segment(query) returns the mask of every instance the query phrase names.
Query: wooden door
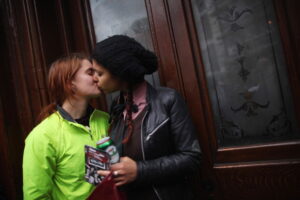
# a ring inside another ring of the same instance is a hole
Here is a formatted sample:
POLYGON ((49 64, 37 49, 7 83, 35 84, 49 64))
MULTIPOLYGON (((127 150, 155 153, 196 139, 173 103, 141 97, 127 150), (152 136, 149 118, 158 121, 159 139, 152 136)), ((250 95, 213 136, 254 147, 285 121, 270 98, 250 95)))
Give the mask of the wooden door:
POLYGON ((177 0, 171 1, 165 1, 156 0, 147 2, 157 43, 157 52, 161 58, 162 66, 161 72, 164 76, 166 85, 177 89, 184 95, 198 129, 198 133, 203 152, 203 164, 200 189, 208 199, 300 199, 300 146, 299 137, 300 107, 299 30, 300 19, 298 12, 300 5, 297 0, 289 1, 278 0, 272 1, 229 1, 198 0, 184 1, 177 0), (169 73, 171 68, 173 73, 169 73))

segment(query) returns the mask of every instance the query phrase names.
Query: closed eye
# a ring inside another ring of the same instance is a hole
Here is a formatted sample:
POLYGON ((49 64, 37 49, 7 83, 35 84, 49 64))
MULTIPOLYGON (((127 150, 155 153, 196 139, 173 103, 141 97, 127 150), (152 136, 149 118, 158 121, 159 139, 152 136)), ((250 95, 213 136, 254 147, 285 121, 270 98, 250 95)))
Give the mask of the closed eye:
POLYGON ((95 70, 95 72, 98 76, 102 76, 103 74, 103 72, 95 70))
POLYGON ((86 73, 89 75, 93 76, 95 74, 95 70, 92 68, 88 68, 90 69, 87 69, 86 73))

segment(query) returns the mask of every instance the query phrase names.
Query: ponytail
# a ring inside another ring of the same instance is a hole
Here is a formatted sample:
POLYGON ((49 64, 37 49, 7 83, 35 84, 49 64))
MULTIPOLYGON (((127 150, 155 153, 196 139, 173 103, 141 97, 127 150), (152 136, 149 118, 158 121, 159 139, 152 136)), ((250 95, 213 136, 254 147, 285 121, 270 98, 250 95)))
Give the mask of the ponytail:
POLYGON ((50 104, 44 107, 40 113, 36 121, 36 124, 40 123, 43 120, 49 116, 56 111, 56 103, 50 103, 50 104))

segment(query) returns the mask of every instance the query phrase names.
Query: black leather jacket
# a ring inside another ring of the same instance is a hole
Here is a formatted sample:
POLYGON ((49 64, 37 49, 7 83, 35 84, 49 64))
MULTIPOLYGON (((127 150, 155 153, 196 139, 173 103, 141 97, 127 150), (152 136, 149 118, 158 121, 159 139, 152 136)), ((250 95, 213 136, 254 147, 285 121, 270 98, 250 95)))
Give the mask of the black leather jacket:
MULTIPOLYGON (((137 161, 138 171, 137 179, 134 184, 152 187, 159 200, 194 199, 191 190, 191 184, 187 183, 188 177, 199 171, 200 169, 201 153, 198 140, 196 139, 194 127, 188 113, 185 103, 179 94, 174 89, 160 87, 155 89, 148 83, 147 90, 147 109, 142 122, 141 145, 142 147, 143 161, 137 161)), ((114 132, 112 127, 112 138, 119 138, 118 133, 114 132)))

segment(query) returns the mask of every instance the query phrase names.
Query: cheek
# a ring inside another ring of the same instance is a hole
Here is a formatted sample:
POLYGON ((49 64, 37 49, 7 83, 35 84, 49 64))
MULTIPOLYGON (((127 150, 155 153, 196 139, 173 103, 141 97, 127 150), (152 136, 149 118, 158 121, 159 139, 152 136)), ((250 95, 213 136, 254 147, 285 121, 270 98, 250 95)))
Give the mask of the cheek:
POLYGON ((86 81, 91 84, 94 84, 95 82, 95 80, 93 76, 90 76, 86 78, 86 81))
POLYGON ((107 82, 105 78, 101 77, 97 79, 99 80, 98 81, 97 85, 100 87, 106 87, 110 84, 107 84, 107 82))
POLYGON ((112 82, 112 87, 115 91, 120 90, 121 87, 120 82, 116 81, 112 82))

